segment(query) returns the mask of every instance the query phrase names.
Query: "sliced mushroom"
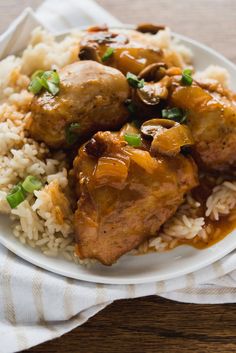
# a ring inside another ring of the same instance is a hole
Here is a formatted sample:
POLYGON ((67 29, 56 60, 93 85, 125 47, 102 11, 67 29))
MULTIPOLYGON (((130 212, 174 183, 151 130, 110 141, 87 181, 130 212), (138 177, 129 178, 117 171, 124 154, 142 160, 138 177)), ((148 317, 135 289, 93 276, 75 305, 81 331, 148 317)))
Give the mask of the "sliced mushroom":
POLYGON ((156 118, 158 119, 152 119, 144 122, 141 127, 140 129, 142 134, 146 137, 152 137, 152 138, 157 134, 170 128, 174 126, 176 123, 175 121, 166 119, 160 119, 156 118))
POLYGON ((136 30, 142 33, 147 33, 156 34, 158 31, 166 29, 164 25, 157 25, 149 23, 142 23, 140 24, 136 27, 136 30))
POLYGON ((106 145, 97 139, 93 137, 84 145, 85 150, 88 155, 94 157, 98 157, 102 156, 105 151, 106 145))
POLYGON ((182 125, 171 120, 165 119, 152 119, 145 122, 141 127, 141 132, 146 136, 153 137, 153 142, 152 140, 150 151, 152 155, 161 154, 169 156, 175 156, 181 151, 181 147, 193 145, 194 143, 193 138, 189 129, 186 125, 182 125))
POLYGON ((157 82, 155 83, 146 83, 143 88, 137 90, 137 95, 141 101, 145 104, 150 105, 155 105, 159 104, 161 99, 167 99, 168 95, 168 90, 167 85, 162 83, 163 82, 157 82))
POLYGON ((155 81, 155 82, 160 80, 166 75, 166 71, 167 67, 165 63, 159 62, 161 63, 154 63, 148 66, 141 71, 139 75, 139 78, 144 79, 146 82, 155 81))
POLYGON ((104 44, 112 45, 110 44, 119 45, 117 44, 122 45, 129 43, 129 39, 125 34, 121 33, 114 33, 107 31, 92 31, 94 32, 89 32, 86 34, 81 42, 82 45, 106 45, 104 44))
POLYGON ((102 32, 107 31, 108 31, 108 27, 105 23, 104 25, 92 26, 87 29, 87 32, 97 32, 104 31, 102 32))
POLYGON ((82 45, 79 54, 79 59, 82 60, 91 60, 99 62, 101 62, 101 60, 95 47, 94 46, 84 45, 83 47, 82 45))
POLYGON ((140 105, 155 106, 159 104, 161 100, 164 100, 168 98, 168 88, 170 85, 170 78, 166 75, 163 79, 158 82, 145 82, 143 87, 139 89, 137 89, 134 93, 134 99, 136 103, 136 104, 140 105))

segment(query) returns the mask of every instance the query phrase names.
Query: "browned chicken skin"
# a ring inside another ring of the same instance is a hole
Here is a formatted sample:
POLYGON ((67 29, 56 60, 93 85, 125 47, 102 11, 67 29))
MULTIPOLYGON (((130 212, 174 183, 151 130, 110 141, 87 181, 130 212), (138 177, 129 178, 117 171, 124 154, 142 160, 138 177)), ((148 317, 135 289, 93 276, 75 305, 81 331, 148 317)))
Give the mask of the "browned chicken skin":
POLYGON ((112 265, 119 257, 133 249, 149 238, 155 235, 163 223, 174 214, 179 205, 183 202, 184 194, 198 184, 197 171, 195 164, 192 159, 179 154, 174 157, 167 157, 159 155, 154 158, 149 154, 150 143, 144 140, 140 148, 135 148, 128 145, 122 137, 123 133, 98 132, 86 145, 82 146, 77 157, 74 162, 74 174, 78 184, 80 197, 75 215, 75 227, 77 244, 77 251, 81 259, 86 258, 96 259, 106 265, 112 265))
POLYGON ((73 123, 79 123, 78 138, 85 140, 86 136, 90 136, 95 132, 99 130, 114 129, 120 128, 127 118, 128 112, 124 104, 129 94, 129 89, 127 81, 121 72, 113 68, 104 66, 98 63, 91 61, 81 61, 67 66, 59 70, 60 84, 60 90, 58 95, 54 96, 46 92, 34 97, 31 108, 32 118, 29 128, 30 135, 37 140, 42 141, 52 147, 62 147, 67 145, 66 140, 66 127, 73 123))
POLYGON ((208 169, 222 171, 229 171, 236 166, 236 96, 231 92, 222 88, 221 85, 214 81, 210 81, 203 83, 198 83, 194 82, 191 86, 182 86, 174 80, 170 100, 170 105, 186 110, 187 114, 187 124, 191 131, 194 139, 194 146, 195 156, 202 166, 208 169))

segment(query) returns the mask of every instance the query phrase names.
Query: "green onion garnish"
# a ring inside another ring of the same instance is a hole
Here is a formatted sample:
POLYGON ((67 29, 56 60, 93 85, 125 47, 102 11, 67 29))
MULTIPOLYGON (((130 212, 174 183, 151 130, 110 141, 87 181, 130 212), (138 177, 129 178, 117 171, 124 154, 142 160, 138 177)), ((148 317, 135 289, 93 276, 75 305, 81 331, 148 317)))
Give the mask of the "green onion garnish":
POLYGON ((24 181, 19 183, 13 187, 6 197, 6 199, 9 204, 11 208, 15 208, 26 199, 27 195, 27 193, 31 193, 35 190, 37 190, 41 189, 42 185, 43 185, 41 181, 35 177, 33 176, 27 176, 24 181))
POLYGON ((180 123, 185 123, 187 119, 187 116, 182 109, 178 108, 171 108, 169 109, 163 109, 162 112, 162 118, 164 118, 168 119, 173 120, 180 123))
POLYGON ((108 60, 113 54, 115 50, 115 49, 111 47, 109 47, 106 51, 104 55, 102 57, 102 62, 104 62, 108 60))
POLYGON ((32 80, 36 77, 41 77, 43 75, 44 71, 42 70, 37 70, 32 74, 31 79, 32 80))
POLYGON ((186 86, 190 86, 192 84, 193 80, 192 75, 191 77, 192 73, 192 70, 188 69, 184 69, 186 70, 183 70, 182 74, 181 83, 186 86))
POLYGON ((132 86, 134 88, 139 88, 139 89, 144 87, 144 81, 145 83, 144 79, 141 79, 141 80, 135 75, 129 72, 128 72, 126 76, 128 82, 130 86, 132 86))
POLYGON ((42 87, 42 83, 40 78, 38 77, 34 77, 36 78, 32 79, 28 88, 28 90, 34 94, 38 94, 41 91, 42 87))
POLYGON ((125 141, 129 143, 128 144, 134 147, 139 147, 141 144, 141 138, 140 134, 137 134, 125 133, 124 136, 125 141))
POLYGON ((23 189, 29 193, 33 193, 33 191, 38 190, 42 188, 42 183, 38 178, 29 175, 29 176, 26 177, 22 184, 23 189))
POLYGON ((51 71, 47 71, 37 70, 32 76, 30 84, 28 88, 28 90, 34 94, 38 94, 43 88, 53 95, 56 95, 59 91, 60 78, 56 70, 51 71))
POLYGON ((77 130, 80 128, 80 124, 78 123, 72 123, 66 127, 65 132, 66 137, 66 141, 68 144, 72 144, 76 142, 78 138, 78 135, 77 130))
POLYGON ((6 199, 11 208, 15 208, 21 203, 25 200, 27 195, 20 182, 19 184, 15 185, 12 189, 8 194, 6 197, 6 199))

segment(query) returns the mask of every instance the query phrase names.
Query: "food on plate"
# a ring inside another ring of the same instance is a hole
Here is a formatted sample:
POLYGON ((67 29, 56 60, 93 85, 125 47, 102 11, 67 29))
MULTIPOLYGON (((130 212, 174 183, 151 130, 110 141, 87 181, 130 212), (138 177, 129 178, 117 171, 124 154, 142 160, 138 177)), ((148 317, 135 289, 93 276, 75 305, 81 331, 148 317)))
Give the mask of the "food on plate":
POLYGON ((194 142, 193 151, 197 162, 201 164, 203 168, 212 170, 232 172, 236 165, 236 158, 234 153, 236 146, 236 94, 224 87, 216 80, 208 79, 197 81, 192 78, 192 72, 190 69, 182 70, 176 67, 169 68, 163 63, 148 65, 138 76, 144 80, 142 87, 137 87, 133 94, 133 102, 138 108, 138 116, 142 117, 145 113, 145 117, 161 114, 162 118, 168 117, 172 115, 174 120, 184 119, 186 124, 190 128, 194 142))
POLYGON ((169 27, 144 23, 138 26, 136 30, 122 29, 111 29, 105 26, 95 26, 83 31, 76 31, 59 40, 40 28, 34 30, 29 44, 20 56, 10 56, 0 61, 0 213, 12 219, 14 236, 23 244, 38 249, 48 256, 62 256, 70 261, 87 265, 97 261, 105 265, 112 265, 123 255, 127 253, 132 256, 153 251, 159 252, 169 250, 181 244, 187 244, 200 249, 210 246, 221 239, 234 229, 236 224, 236 182, 235 178, 236 118, 236 97, 229 87, 229 75, 225 69, 212 65, 201 72, 196 72, 192 52, 172 37, 169 27))
POLYGON ((133 127, 130 133, 128 125, 119 133, 99 132, 79 150, 79 153, 74 162, 74 170, 76 181, 79 185, 79 196, 78 207, 75 213, 75 233, 78 244, 77 249, 80 258, 89 258, 96 259, 107 265, 111 265, 122 255, 135 248, 145 240, 154 236, 158 231, 163 223, 175 213, 178 207, 183 201, 184 195, 198 184, 197 169, 192 159, 179 154, 171 158, 160 154, 151 156, 152 147, 150 142, 143 137, 138 142, 139 130, 133 133, 133 127))
POLYGON ((236 165, 236 157, 235 153, 236 145, 236 95, 229 90, 224 88, 215 81, 208 80, 200 83, 195 82, 190 86, 183 86, 175 81, 170 99, 170 104, 178 107, 187 111, 187 123, 193 135, 195 155, 198 159, 206 168, 222 171, 233 171, 236 165))
POLYGON ((97 131, 107 129, 117 129, 127 120, 128 112, 124 103, 129 94, 129 89, 127 81, 120 71, 100 64, 92 61, 80 61, 66 66, 58 71, 58 75, 60 79, 60 88, 58 94, 54 95, 47 91, 39 94, 34 97, 31 105, 31 122, 29 122, 29 132, 31 136, 37 140, 45 142, 49 146, 56 148, 75 143, 74 138, 68 135, 70 131, 76 134, 76 140, 84 139, 97 131))
POLYGON ((106 31, 88 32, 81 42, 81 44, 79 56, 81 60, 93 60, 116 68, 124 74, 131 72, 138 75, 140 71, 150 64, 158 62, 164 59, 164 54, 162 49, 153 49, 139 42, 138 39, 130 40, 128 36, 124 34, 109 32, 107 29, 106 31))

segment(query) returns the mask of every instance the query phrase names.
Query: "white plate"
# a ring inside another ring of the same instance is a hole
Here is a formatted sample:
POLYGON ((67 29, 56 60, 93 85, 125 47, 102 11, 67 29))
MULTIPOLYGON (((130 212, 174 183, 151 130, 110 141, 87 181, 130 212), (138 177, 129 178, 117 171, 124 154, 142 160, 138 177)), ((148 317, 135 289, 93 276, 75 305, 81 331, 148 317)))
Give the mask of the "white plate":
MULTIPOLYGON (((189 246, 181 246, 164 253, 155 253, 139 256, 123 256, 118 263, 111 267, 107 267, 97 264, 89 268, 72 263, 60 258, 49 258, 38 251, 29 247, 22 245, 12 234, 9 218, 2 216, 0 218, 0 243, 19 256, 28 261, 38 266, 61 275, 81 280, 92 282, 114 284, 135 284, 172 279, 185 274, 190 273, 206 266, 221 258, 236 248, 236 231, 234 231, 218 243, 209 248, 202 250, 198 250, 189 246)), ((231 87, 236 91, 236 66, 221 55, 206 46, 188 38, 177 34, 174 34, 181 42, 189 47, 194 52, 194 64, 197 70, 203 70, 210 64, 215 64, 225 67, 229 72, 231 79, 231 87)))

